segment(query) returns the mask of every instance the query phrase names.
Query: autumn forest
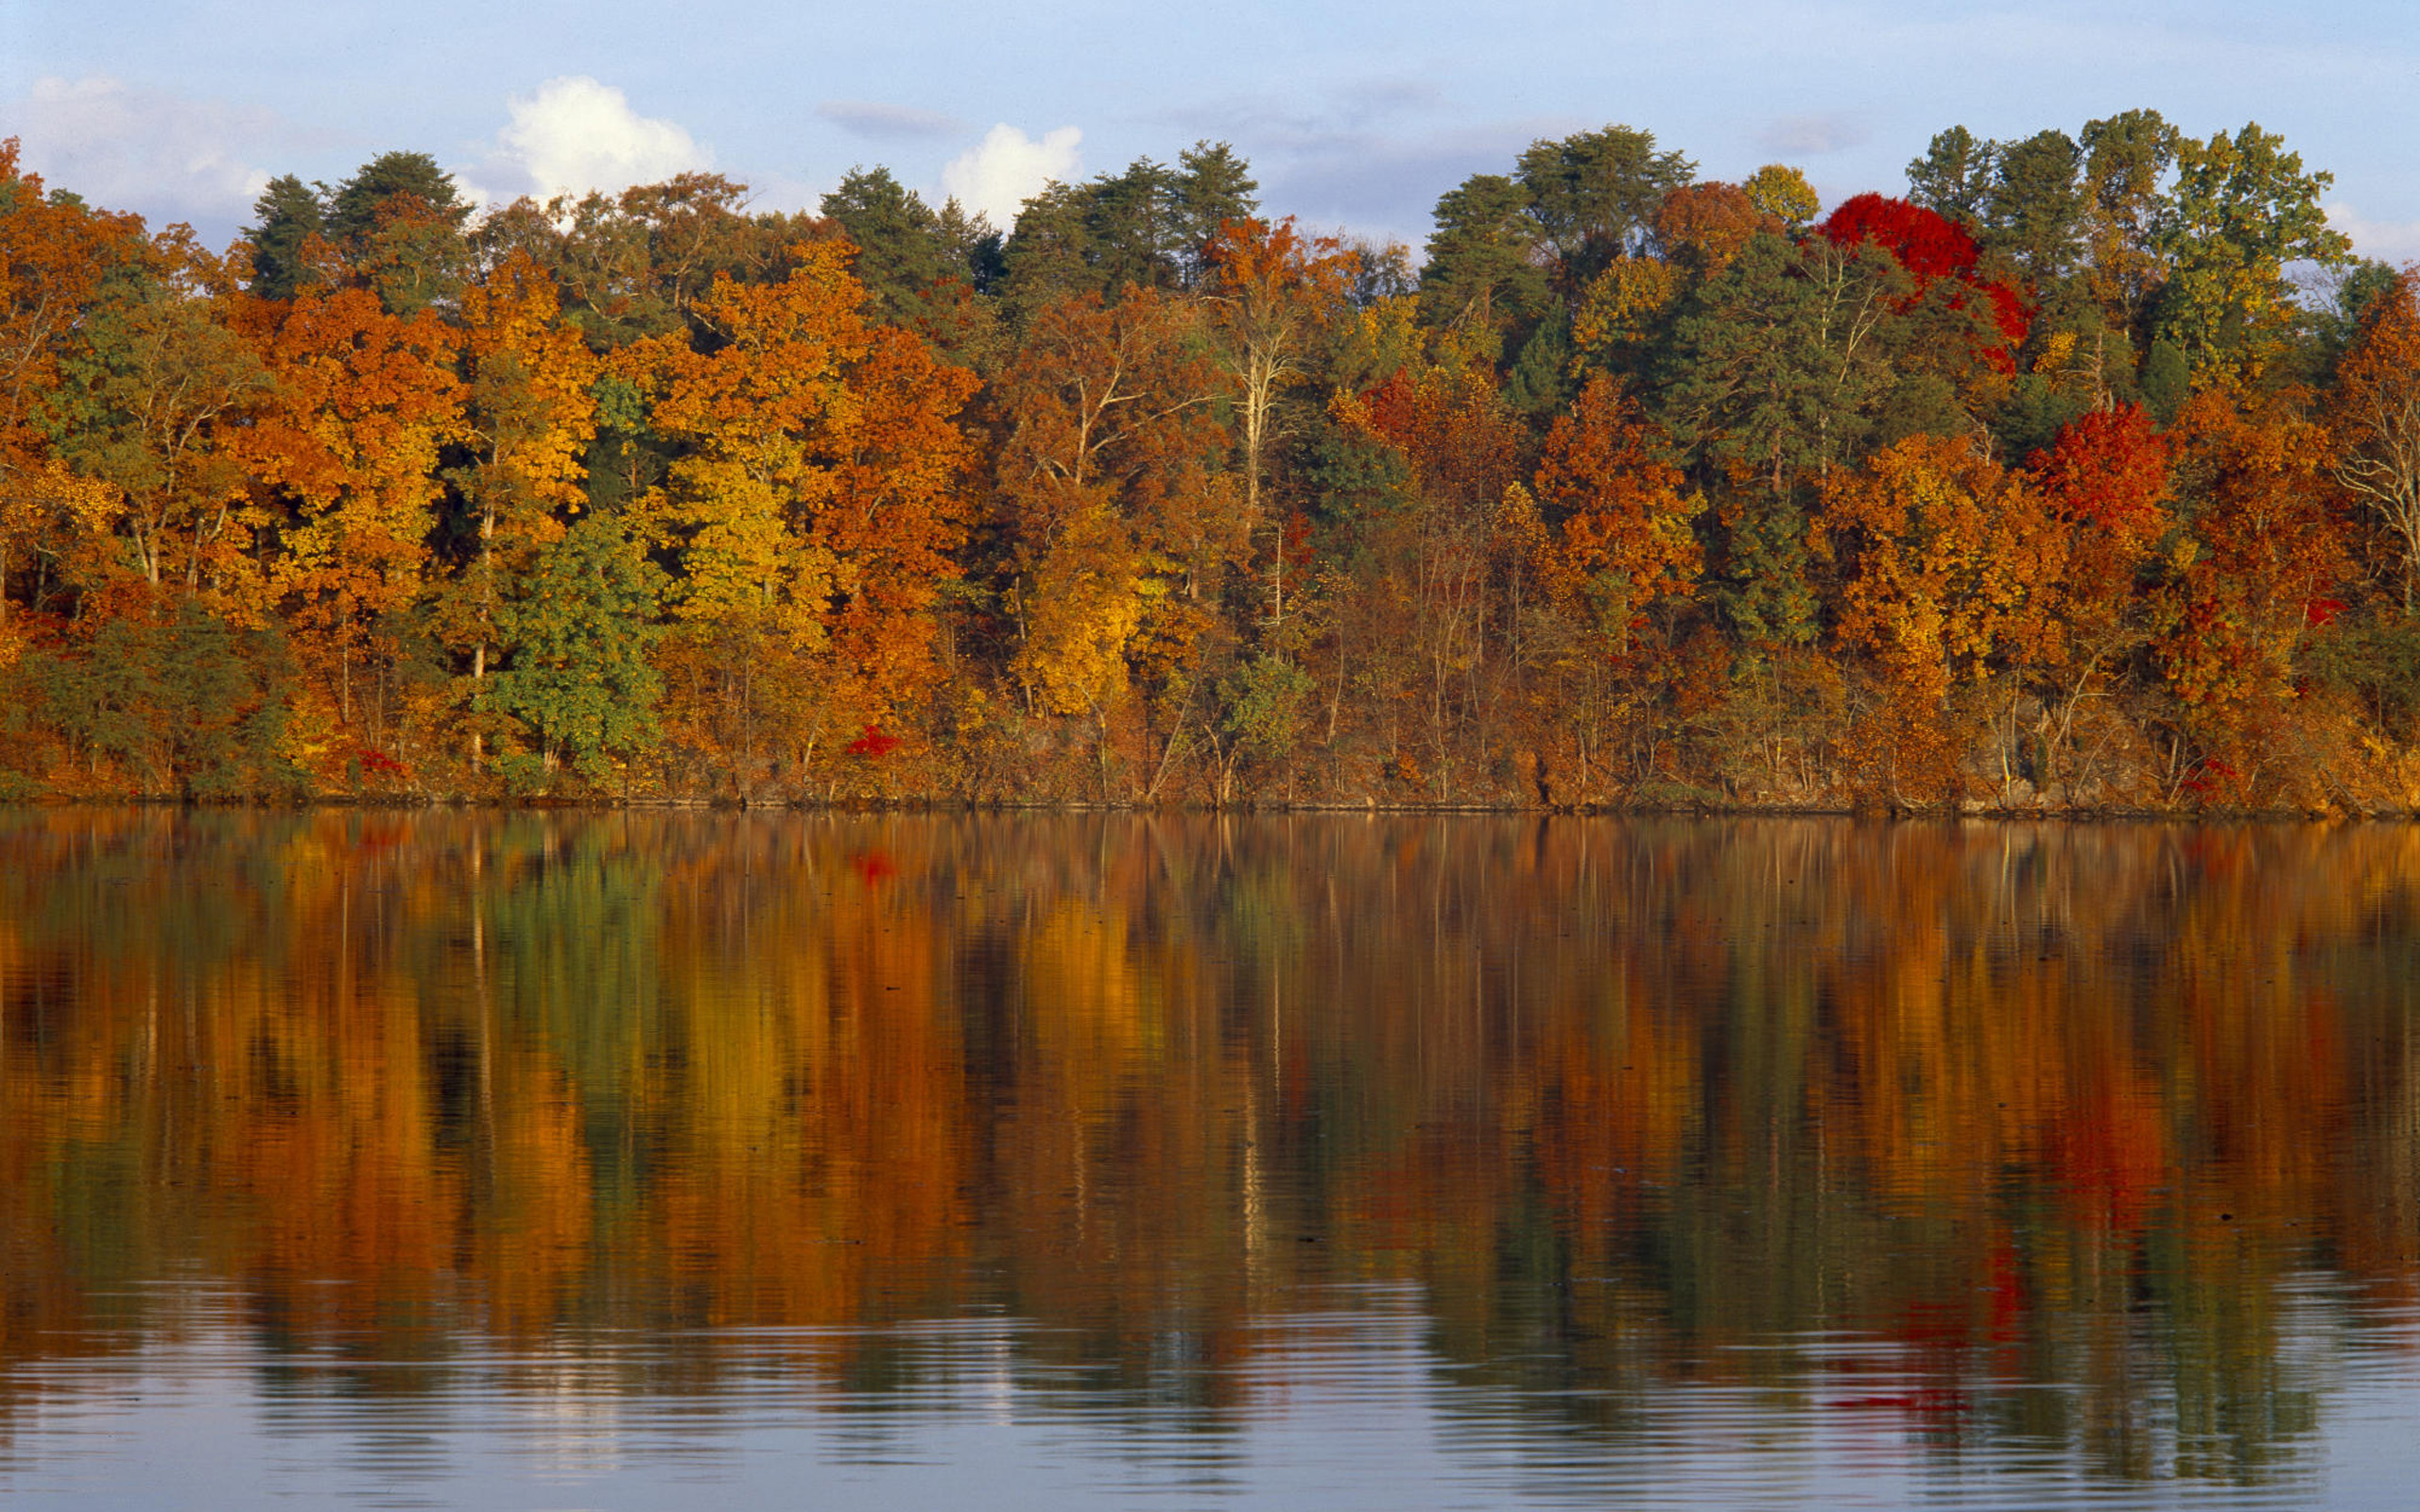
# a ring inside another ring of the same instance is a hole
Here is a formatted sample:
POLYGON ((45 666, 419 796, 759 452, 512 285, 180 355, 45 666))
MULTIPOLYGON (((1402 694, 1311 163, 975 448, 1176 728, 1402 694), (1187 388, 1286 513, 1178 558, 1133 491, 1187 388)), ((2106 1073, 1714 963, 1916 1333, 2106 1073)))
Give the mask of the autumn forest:
POLYGON ((2320 208, 2330 180, 2256 125, 2202 137, 2137 110, 2008 142, 1941 131, 1894 187, 1824 207, 1794 167, 1718 182, 1646 131, 1619 126, 1546 141, 1442 194, 1425 250, 1351 241, 1263 211, 1250 165, 1222 143, 1043 191, 1005 229, 858 168, 807 215, 754 210, 745 186, 703 174, 607 194, 475 209, 429 156, 391 151, 334 186, 277 178, 224 252, 43 181, 0 145, 0 798, 1008 802, 2402 812, 2420 806, 2420 272, 2362 260, 2320 208))

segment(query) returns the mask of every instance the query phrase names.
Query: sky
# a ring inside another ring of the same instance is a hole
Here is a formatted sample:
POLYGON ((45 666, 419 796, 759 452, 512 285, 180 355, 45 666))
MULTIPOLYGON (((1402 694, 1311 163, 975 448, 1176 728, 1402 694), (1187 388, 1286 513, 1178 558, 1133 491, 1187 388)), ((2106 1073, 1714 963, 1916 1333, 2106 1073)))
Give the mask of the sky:
POLYGON ((2416 0, 2033 0, 2021 6, 1952 0, 1499 0, 1495 5, 1243 0, 1183 9, 1070 0, 903 0, 846 6, 777 0, 0 0, 0 135, 22 138, 24 166, 97 204, 190 223, 213 244, 233 237, 270 175, 335 182, 383 150, 425 150, 485 200, 654 180, 705 167, 750 184, 763 208, 809 209, 853 167, 881 165, 934 201, 950 193, 1004 225, 1043 182, 1116 171, 1139 156, 1169 161, 1199 140, 1228 141, 1253 163, 1265 210, 1357 235, 1423 242, 1436 198, 1472 173, 1505 171, 1529 142, 1617 123, 1648 130, 1711 177, 1737 179, 1772 161, 1800 166, 1830 203, 1864 190, 1903 191, 1906 163, 1949 125, 2005 139, 2147 106, 2197 136, 2256 122, 2335 180, 2325 203, 2365 256, 2420 260, 2420 24, 2416 0))

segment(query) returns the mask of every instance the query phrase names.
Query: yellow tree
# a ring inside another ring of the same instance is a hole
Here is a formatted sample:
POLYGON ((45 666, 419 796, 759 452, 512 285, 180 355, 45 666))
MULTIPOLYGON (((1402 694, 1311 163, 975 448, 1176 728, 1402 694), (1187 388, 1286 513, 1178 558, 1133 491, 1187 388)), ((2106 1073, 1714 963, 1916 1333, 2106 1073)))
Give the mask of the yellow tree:
MULTIPOLYGON (((465 389, 463 437, 472 459, 451 473, 469 507, 475 548, 448 595, 454 632, 470 641, 474 685, 486 678, 501 603, 510 583, 527 570, 537 550, 562 535, 562 516, 577 511, 583 500, 584 455, 596 431, 594 386, 601 366, 562 314, 555 283, 525 251, 514 250, 484 280, 466 288, 461 298, 460 359, 465 389)), ((473 732, 473 759, 480 755, 482 735, 473 732)))
POLYGON ((875 325, 865 329, 862 350, 847 374, 856 404, 821 439, 819 453, 834 476, 834 503, 812 520, 811 536, 839 565, 842 592, 831 605, 829 625, 856 718, 871 722, 924 702, 943 673, 937 658, 942 593, 960 573, 957 556, 974 508, 971 485, 977 453, 958 417, 980 385, 970 369, 942 364, 924 338, 904 329, 875 325))
POLYGON ((1951 697, 1955 686, 1981 684, 2029 592, 2044 512, 2021 475, 2009 474, 1964 439, 1917 435, 1877 454, 1858 470, 1836 470, 1825 481, 1812 536, 1817 554, 1841 565, 1836 627, 1841 643, 1874 656, 1883 681, 1882 706, 1868 723, 1867 770, 1875 791, 1901 799, 1929 803, 1955 795, 1966 737, 1951 697))
POLYGON ((2378 515, 2401 545, 2401 598, 2405 614, 2411 614, 2420 579, 2420 264, 2407 266, 2373 302, 2357 343, 2342 366, 2330 413, 2336 442, 2335 478, 2378 515))
POLYGON ((915 335, 867 323, 867 294, 849 270, 849 245, 833 241, 794 246, 786 278, 751 285, 719 275, 692 311, 714 343, 700 352, 684 334, 652 338, 625 351, 624 365, 654 395, 652 427, 681 448, 665 482, 641 507, 651 537, 677 556, 683 573, 673 604, 683 628, 670 643, 677 723, 735 760, 743 792, 757 781, 758 747, 769 717, 787 733, 786 754, 804 767, 834 723, 876 722, 928 682, 935 604, 963 526, 969 447, 954 420, 977 382, 967 371, 939 365, 915 335))
MULTIPOLYGON (((1341 396, 1330 406, 1341 430, 1380 442, 1398 456, 1406 473, 1405 508, 1374 529, 1370 548, 1385 561, 1377 607, 1392 597, 1400 615, 1389 626, 1401 643, 1382 652, 1389 662, 1408 651, 1420 665, 1417 689, 1407 679, 1396 692, 1426 705, 1410 717, 1426 723, 1435 796, 1448 797, 1459 737, 1467 727, 1486 731, 1491 678, 1485 656, 1491 619, 1517 631, 1515 579, 1507 572, 1504 599, 1495 599, 1498 564, 1516 569, 1526 561, 1530 521, 1512 489, 1519 482, 1527 436, 1517 414, 1504 401, 1490 363, 1448 334, 1426 358, 1407 367, 1366 394, 1341 396)), ((1411 781, 1417 766, 1400 750, 1394 758, 1398 774, 1411 781)), ((1394 680, 1374 665, 1370 674, 1382 683, 1394 680)))
POLYGON ((1800 169, 1776 163, 1761 167, 1740 186, 1756 209, 1775 218, 1786 229, 1796 233, 1813 221, 1821 207, 1821 198, 1800 169))
POLYGON ((1535 494, 1561 533, 1540 558, 1541 585, 1570 599, 1589 601, 1616 654, 1627 655, 1631 635, 1652 604, 1687 593, 1703 567, 1703 552, 1689 524, 1704 507, 1703 497, 1683 489, 1683 474, 1661 455, 1667 439, 1608 377, 1594 377, 1549 432, 1535 477, 1535 494))
POLYGON ((2323 781, 2338 751, 2325 747, 2316 689, 2302 677, 2296 662, 2343 606, 2339 596, 2349 571, 2323 432, 2295 390, 2256 395, 2213 387, 2187 402, 2173 432, 2179 495, 2188 503, 2192 528, 2154 608, 2160 622, 2152 648, 2180 708, 2180 733, 2200 758, 2195 792, 2234 801, 2282 793, 2307 799, 2325 791, 2323 781))
POLYGON ((1184 303, 1153 291, 1132 290, 1114 307, 1088 294, 1062 301, 1040 311, 999 383, 998 401, 1010 427, 998 459, 998 486, 1009 515, 1020 643, 1011 669, 1034 704, 1056 713, 1093 715, 1102 731, 1128 689, 1129 659, 1152 610, 1191 627, 1181 606, 1215 597, 1219 573, 1244 554, 1247 524, 1215 488, 1209 466, 1224 438, 1209 410, 1216 378, 1195 341, 1195 314, 1184 303))
POLYGON ((135 217, 90 212, 78 203, 49 198, 39 177, 20 170, 17 139, 0 140, 0 631, 6 631, 9 610, 7 590, 10 575, 37 554, 58 557, 73 538, 103 526, 103 501, 93 498, 95 485, 72 481, 55 454, 44 413, 61 391, 60 359, 76 346, 101 280, 112 269, 142 254, 141 227, 135 217), (82 501, 81 509, 61 507, 70 499, 82 501))
POLYGON ((2301 318, 2290 266, 2301 262, 2339 267, 2351 258, 2351 239, 2329 225, 2320 198, 2333 180, 2325 172, 2305 173, 2298 154, 2282 152, 2283 139, 2250 123, 2233 136, 2217 132, 2204 143, 2186 136, 2175 145, 2177 178, 2161 227, 2161 242, 2170 260, 2160 301, 2160 333, 2190 359, 2197 382, 2256 385, 2290 354, 2301 318))
POLYGON ((1645 419, 1614 381, 1600 374, 1591 379, 1548 433, 1532 487, 1553 534, 1540 540, 1530 553, 1547 624, 1566 633, 1533 645, 1533 652, 1557 668, 1575 701, 1595 717, 1580 720, 1582 783, 1594 765, 1590 736, 1607 713, 1608 695, 1639 670, 1633 642, 1655 605, 1688 594, 1703 569, 1703 552, 1691 524, 1705 504, 1663 455, 1668 438, 1645 419))
MULTIPOLYGON (((1211 272, 1205 294, 1226 370, 1235 389, 1249 528, 1263 524, 1262 493, 1271 441, 1281 429, 1279 404, 1285 391, 1308 378, 1315 335, 1347 310, 1351 284, 1361 265, 1360 255, 1331 237, 1305 237, 1290 217, 1273 225, 1255 219, 1229 221, 1204 251, 1211 272)), ((1274 524, 1277 544, 1271 555, 1270 624, 1281 625, 1284 618, 1284 519, 1274 524)))

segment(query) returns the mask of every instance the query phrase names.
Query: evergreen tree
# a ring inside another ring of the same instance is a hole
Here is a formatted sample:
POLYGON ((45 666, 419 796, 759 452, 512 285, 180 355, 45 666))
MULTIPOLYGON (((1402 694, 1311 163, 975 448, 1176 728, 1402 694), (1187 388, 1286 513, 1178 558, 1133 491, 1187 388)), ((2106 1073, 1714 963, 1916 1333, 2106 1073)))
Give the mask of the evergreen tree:
POLYGON ((821 214, 835 222, 858 249, 855 274, 874 297, 883 318, 891 324, 907 324, 925 310, 933 286, 953 279, 972 279, 959 249, 937 215, 919 196, 900 185, 886 167, 854 169, 820 203, 821 214))
POLYGON ((1540 259, 1540 233, 1529 212, 1529 194, 1509 176, 1476 174, 1440 198, 1420 283, 1421 318, 1429 326, 1486 336, 1502 344, 1508 333, 1522 343, 1552 304, 1552 293, 1540 259))
POLYGON ((2049 291, 2071 272, 2082 244, 2083 200, 2081 150, 2066 133, 2052 129, 1999 148, 1992 183, 1982 205, 1983 246, 2013 260, 2038 291, 2049 291))
POLYGON ((1227 144, 1203 141, 1180 154, 1175 194, 1177 232, 1183 250, 1182 273, 1186 287, 1198 286, 1206 270, 1201 255, 1228 223, 1248 219, 1258 214, 1257 183, 1250 175, 1248 163, 1227 144))
POLYGON ((614 759, 628 760, 643 752, 654 738, 661 679, 647 654, 657 636, 664 574, 643 555, 620 518, 592 514, 540 554, 525 596, 505 615, 512 663, 490 680, 492 707, 517 717, 538 742, 537 757, 506 765, 509 778, 534 787, 558 765, 567 764, 595 784, 610 781, 614 759))
POLYGON ((361 244, 376 232, 383 213, 394 212, 399 197, 415 201, 424 214, 458 229, 468 219, 469 206, 461 201, 455 182, 427 153, 389 150, 363 165, 327 197, 326 226, 331 235, 345 243, 361 244))
POLYGON ((1014 318, 1022 322, 1045 305, 1073 296, 1095 294, 1113 302, 1127 289, 1189 289, 1200 284, 1208 269, 1202 254, 1225 223, 1252 217, 1257 206, 1248 166, 1229 145, 1202 143, 1183 154, 1174 169, 1147 158, 1081 185, 1052 184, 1028 201, 1002 250, 1002 292, 1014 318))
POLYGON ((453 180, 424 152, 391 151, 371 161, 337 187, 326 200, 325 228, 389 313, 407 316, 431 305, 450 303, 470 270, 473 256, 464 232, 472 208, 460 198, 453 180))
POLYGON ((318 273, 304 263, 304 246, 311 238, 328 235, 324 185, 306 185, 296 176, 290 174, 272 179, 254 205, 255 221, 244 233, 253 251, 253 275, 249 286, 253 293, 268 299, 286 300, 317 279, 318 273))
POLYGON ((1934 135, 1925 155, 1910 162, 1906 170, 1910 201, 1971 227, 1979 224, 1990 195, 2000 150, 1998 143, 1978 138, 1962 124, 1934 135))
POLYGON ((1656 211, 1668 193, 1693 180, 1696 165, 1679 151, 1657 151, 1653 133, 1616 125, 1553 141, 1535 141, 1519 158, 1516 177, 1539 239, 1553 259, 1552 280, 1567 302, 1572 301, 1615 257, 1639 250, 1647 240, 1656 211))

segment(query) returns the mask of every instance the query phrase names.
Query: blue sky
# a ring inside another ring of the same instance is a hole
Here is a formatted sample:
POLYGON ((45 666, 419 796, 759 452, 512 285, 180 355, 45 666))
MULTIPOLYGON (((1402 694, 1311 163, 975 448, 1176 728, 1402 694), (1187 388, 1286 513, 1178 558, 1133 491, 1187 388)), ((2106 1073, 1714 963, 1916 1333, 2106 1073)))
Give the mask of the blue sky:
POLYGON ((705 165, 751 183, 768 206, 807 206, 854 164, 882 163, 928 195, 950 189, 1002 215, 1046 176, 1087 176, 1208 138, 1229 140, 1253 163, 1270 211, 1419 245, 1436 198, 1471 172, 1500 171, 1530 140, 1617 121, 1651 130, 1715 177, 1738 177, 1774 160, 1798 164, 1828 198, 1903 187, 1903 166, 1945 126, 2010 137, 2146 105, 2199 135, 2256 120, 2335 178, 2331 208, 2368 255, 2420 259, 2420 5, 2411 0, 2101 0, 2012 4, 1753 0, 1340 4, 1239 0, 1201 8, 904 0, 873 5, 409 0, 375 6, 301 0, 147 4, 127 0, 0 0, 0 133, 22 136, 27 166, 97 202, 232 236, 266 175, 289 171, 333 181, 379 150, 424 149, 488 195, 602 184, 705 165))

